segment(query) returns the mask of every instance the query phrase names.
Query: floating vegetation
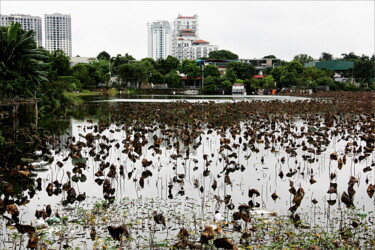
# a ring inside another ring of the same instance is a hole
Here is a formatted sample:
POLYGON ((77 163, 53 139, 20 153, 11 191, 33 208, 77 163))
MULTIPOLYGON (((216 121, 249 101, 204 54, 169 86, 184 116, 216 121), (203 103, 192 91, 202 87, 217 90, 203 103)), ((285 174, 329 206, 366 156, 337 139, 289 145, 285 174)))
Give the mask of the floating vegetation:
POLYGON ((315 98, 309 99, 216 103, 212 102, 136 103, 88 103, 76 107, 78 113, 87 111, 80 120, 72 118, 68 128, 50 130, 43 127, 6 137, 6 142, 1 148, 0 208, 3 218, 1 249, 24 247, 57 249, 64 248, 194 248, 211 247, 238 248, 374 248, 374 244, 375 138, 374 93, 323 93, 315 98))
MULTIPOLYGON (((68 248, 101 249, 105 248, 112 249, 122 248, 143 249, 166 247, 183 247, 196 248, 217 246, 219 244, 228 244, 241 248, 307 248, 311 247, 322 248, 371 248, 375 246, 374 229, 375 212, 364 213, 357 209, 344 211, 330 211, 331 220, 338 223, 325 226, 308 224, 311 214, 297 213, 291 216, 286 214, 279 214, 275 211, 251 209, 250 207, 243 207, 236 211, 226 211, 223 215, 225 219, 215 223, 213 219, 213 213, 207 213, 204 217, 200 216, 200 201, 188 199, 177 203, 161 199, 142 199, 134 200, 124 199, 110 204, 105 200, 91 200, 92 208, 87 209, 77 206, 62 210, 59 216, 48 217, 47 221, 48 225, 39 225, 38 220, 32 220, 31 226, 8 227, 5 232, 8 236, 2 247, 11 246, 15 247, 29 240, 18 233, 23 232, 38 236, 38 245, 51 249, 68 248), (161 215, 154 210, 162 211, 166 216, 162 223, 154 217, 161 215)), ((206 202, 206 208, 214 206, 215 201, 206 202)), ((312 216, 327 216, 327 214, 316 214, 312 216)))

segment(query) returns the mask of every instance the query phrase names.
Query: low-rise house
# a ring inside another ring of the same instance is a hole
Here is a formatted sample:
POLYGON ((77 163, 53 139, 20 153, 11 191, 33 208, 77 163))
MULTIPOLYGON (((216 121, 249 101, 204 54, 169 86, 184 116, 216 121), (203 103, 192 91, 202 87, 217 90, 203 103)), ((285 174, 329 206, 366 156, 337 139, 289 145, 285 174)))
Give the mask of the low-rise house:
MULTIPOLYGON (((306 63, 303 65, 306 67, 312 66, 317 68, 318 69, 323 69, 332 71, 335 73, 333 77, 335 81, 340 82, 352 82, 354 85, 354 79, 352 78, 342 77, 343 74, 347 75, 349 74, 347 73, 352 71, 354 67, 354 62, 350 61, 340 60, 332 60, 328 61, 314 61, 306 63)), ((349 75, 353 75, 350 72, 349 75)))
POLYGON ((199 59, 197 60, 196 61, 198 66, 202 66, 211 65, 217 66, 221 76, 225 75, 226 73, 227 67, 229 62, 236 62, 239 60, 234 60, 216 59, 199 59))
POLYGON ((232 95, 246 95, 246 92, 244 84, 238 83, 236 83, 232 85, 232 95))
POLYGON ((77 64, 80 63, 87 63, 87 64, 92 62, 96 62, 97 60, 97 58, 95 57, 70 57, 70 66, 72 67, 77 64))
POLYGON ((255 73, 258 75, 263 75, 263 73, 264 69, 269 68, 273 68, 281 65, 281 60, 276 58, 263 58, 259 59, 239 59, 237 60, 243 63, 248 63, 252 65, 256 68, 257 72, 255 73))

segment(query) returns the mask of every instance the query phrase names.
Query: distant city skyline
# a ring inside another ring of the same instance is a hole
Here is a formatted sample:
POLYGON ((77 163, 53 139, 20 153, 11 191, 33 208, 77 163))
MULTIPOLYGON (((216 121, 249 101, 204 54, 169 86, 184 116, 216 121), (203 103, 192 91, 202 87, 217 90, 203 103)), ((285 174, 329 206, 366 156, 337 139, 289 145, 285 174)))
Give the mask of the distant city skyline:
POLYGON ((51 52, 58 50, 63 50, 67 56, 72 56, 72 50, 71 27, 71 19, 70 15, 66 15, 59 13, 55 13, 51 14, 44 14, 43 22, 42 17, 20 14, 1 15, 0 26, 7 26, 12 23, 19 23, 24 31, 34 31, 35 40, 38 47, 43 47, 47 50, 51 52), (42 33, 42 23, 43 23, 44 28, 42 33))
POLYGON ((17 15, 2 15, 0 21, 0 26, 7 26, 11 23, 19 23, 22 29, 26 31, 34 31, 35 40, 37 46, 44 46, 42 36, 43 38, 42 27, 42 18, 38 16, 25 15, 19 14, 15 14, 17 15))
POLYGON ((243 58, 259 58, 271 54, 284 60, 290 60, 297 54, 308 54, 317 60, 322 52, 332 53, 334 57, 340 57, 342 53, 354 52, 358 55, 364 54, 370 56, 374 53, 374 1, 31 1, 20 1, 0 0, 0 15, 20 14, 43 17, 45 13, 55 13, 70 14, 72 18, 72 56, 78 55, 95 57, 102 51, 106 51, 113 56, 127 53, 139 60, 148 56, 147 23, 157 20, 174 20, 179 14, 188 16, 197 14, 199 18, 200 34, 204 40, 209 41, 223 49, 229 50, 243 58))
POLYGON ((45 49, 51 52, 58 50, 64 50, 65 54, 71 57, 72 55, 72 50, 71 27, 71 16, 59 13, 52 14, 44 14, 45 40, 45 49))

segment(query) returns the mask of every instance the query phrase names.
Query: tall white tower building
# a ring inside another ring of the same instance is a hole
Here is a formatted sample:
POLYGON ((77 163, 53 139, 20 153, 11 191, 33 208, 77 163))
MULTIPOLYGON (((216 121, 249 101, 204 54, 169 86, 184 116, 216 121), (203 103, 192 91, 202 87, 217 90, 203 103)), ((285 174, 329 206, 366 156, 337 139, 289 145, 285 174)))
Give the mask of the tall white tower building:
POLYGON ((160 58, 165 59, 166 59, 169 54, 170 56, 170 48, 171 34, 170 23, 167 21, 159 21, 155 22, 150 22, 146 25, 148 25, 148 57, 152 58, 156 60, 160 58))
POLYGON ((57 13, 52 14, 45 14, 45 49, 51 52, 59 49, 64 51, 67 56, 72 56, 72 48, 71 25, 71 15, 65 15, 57 13))
POLYGON ((209 52, 213 51, 218 49, 218 46, 210 45, 209 42, 200 39, 198 34, 199 32, 198 17, 197 15, 191 16, 183 16, 179 15, 174 21, 173 24, 174 26, 172 34, 171 55, 175 57, 180 60, 188 59, 193 60, 203 57, 208 57, 209 52))
POLYGON ((35 38, 37 46, 42 46, 42 21, 41 17, 19 14, 12 14, 10 15, 1 15, 0 26, 7 26, 11 23, 20 23, 21 28, 26 31, 30 31, 31 30, 35 32, 35 38))
POLYGON ((173 22, 174 26, 172 37, 172 55, 180 60, 193 58, 192 57, 193 52, 190 48, 192 41, 199 40, 198 35, 198 15, 190 16, 183 16, 179 15, 173 22), (185 54, 184 52, 185 49, 185 54))

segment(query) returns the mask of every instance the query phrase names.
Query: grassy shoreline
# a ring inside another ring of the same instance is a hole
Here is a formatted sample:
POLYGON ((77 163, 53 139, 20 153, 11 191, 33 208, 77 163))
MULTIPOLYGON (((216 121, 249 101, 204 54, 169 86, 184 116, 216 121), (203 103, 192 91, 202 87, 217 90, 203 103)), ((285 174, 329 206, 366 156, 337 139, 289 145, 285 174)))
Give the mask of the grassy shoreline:
POLYGON ((101 91, 91 91, 85 90, 81 92, 65 92, 64 95, 67 96, 72 97, 87 96, 104 95, 115 95, 119 93, 121 93, 115 89, 108 89, 110 90, 105 89, 101 91))

